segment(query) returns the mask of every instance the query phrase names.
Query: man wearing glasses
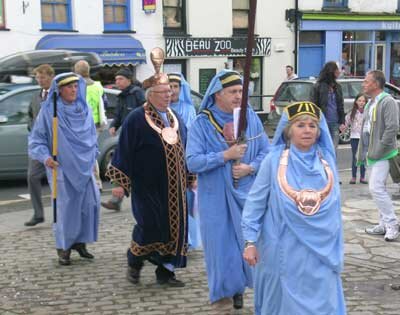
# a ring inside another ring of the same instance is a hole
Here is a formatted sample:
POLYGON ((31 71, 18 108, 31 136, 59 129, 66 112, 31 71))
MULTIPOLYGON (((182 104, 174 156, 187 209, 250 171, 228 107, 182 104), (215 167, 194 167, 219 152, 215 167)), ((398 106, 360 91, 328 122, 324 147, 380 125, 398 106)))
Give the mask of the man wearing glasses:
POLYGON ((132 112, 126 119, 122 127, 118 145, 107 173, 108 177, 120 187, 113 188, 113 196, 120 198, 132 194, 131 200, 132 210, 136 223, 133 229, 131 243, 127 252, 128 262, 128 268, 127 279, 134 284, 139 283, 141 270, 145 259, 158 266, 155 271, 157 283, 175 287, 181 287, 185 284, 175 277, 175 268, 182 268, 186 266, 187 240, 187 211, 185 191, 189 181, 185 165, 184 148, 186 141, 186 128, 181 119, 169 108, 172 94, 167 75, 158 72, 143 82, 143 86, 146 90, 146 104, 132 112))

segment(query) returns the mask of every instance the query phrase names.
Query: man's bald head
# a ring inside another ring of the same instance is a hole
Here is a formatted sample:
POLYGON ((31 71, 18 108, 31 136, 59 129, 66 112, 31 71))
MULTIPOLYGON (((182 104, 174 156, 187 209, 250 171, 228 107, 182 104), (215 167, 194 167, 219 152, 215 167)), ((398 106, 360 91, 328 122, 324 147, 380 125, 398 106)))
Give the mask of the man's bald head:
POLYGON ((88 62, 84 60, 79 60, 74 66, 74 72, 80 75, 85 78, 89 78, 90 76, 90 66, 88 62))

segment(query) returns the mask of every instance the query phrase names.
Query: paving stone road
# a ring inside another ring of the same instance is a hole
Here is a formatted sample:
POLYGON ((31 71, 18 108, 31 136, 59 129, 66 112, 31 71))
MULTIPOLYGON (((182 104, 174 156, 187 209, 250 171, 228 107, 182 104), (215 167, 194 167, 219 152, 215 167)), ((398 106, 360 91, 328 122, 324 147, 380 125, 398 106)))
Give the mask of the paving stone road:
MULTIPOLYGON (((122 212, 110 212, 102 209, 98 243, 89 246, 89 250, 96 256, 94 261, 83 260, 74 252, 72 256, 72 266, 62 267, 58 265, 50 221, 51 208, 46 208, 47 222, 34 228, 25 228, 22 223, 31 216, 31 210, 11 212, 0 215, 0 247, 2 253, 0 257, 0 314, 30 314, 34 315, 79 314, 139 314, 143 315, 194 314, 220 315, 231 314, 253 314, 252 300, 253 291, 249 289, 245 296, 245 306, 243 310, 233 310, 230 299, 211 306, 208 301, 208 291, 202 251, 193 251, 189 253, 188 268, 177 271, 177 277, 186 282, 186 288, 166 288, 155 284, 154 266, 146 263, 140 285, 134 286, 126 280, 126 250, 129 243, 133 221, 129 208, 129 201, 125 200, 122 212)), ((342 172, 342 182, 343 217, 345 232, 345 270, 342 276, 349 315, 379 315, 400 314, 400 290, 394 290, 391 286, 400 285, 400 240, 390 243, 385 242, 382 237, 365 235, 364 226, 377 221, 377 212, 368 192, 367 185, 347 185, 349 172, 342 172)), ((399 197, 399 185, 389 184, 391 192, 399 197)), ((397 212, 400 216, 400 202, 396 201, 397 212)))

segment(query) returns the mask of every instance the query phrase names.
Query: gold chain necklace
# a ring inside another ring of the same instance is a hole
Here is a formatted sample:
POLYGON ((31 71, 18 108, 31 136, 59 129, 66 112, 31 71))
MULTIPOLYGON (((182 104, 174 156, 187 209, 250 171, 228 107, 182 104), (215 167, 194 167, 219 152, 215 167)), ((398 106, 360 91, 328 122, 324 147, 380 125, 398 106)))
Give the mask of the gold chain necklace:
POLYGON ((151 118, 149 113, 145 110, 145 118, 150 127, 156 131, 157 133, 161 134, 162 137, 168 144, 173 145, 177 143, 178 141, 178 134, 179 124, 178 120, 170 108, 167 108, 167 112, 172 116, 173 120, 173 127, 167 127, 161 128, 157 126, 151 118))
POLYGON ((305 215, 311 216, 317 213, 320 208, 321 204, 327 197, 330 193, 333 187, 333 174, 331 169, 326 161, 320 156, 321 161, 328 178, 328 182, 326 186, 321 190, 309 189, 303 189, 299 191, 291 187, 287 181, 286 174, 288 162, 289 149, 285 149, 282 153, 279 164, 278 173, 278 182, 281 189, 285 194, 288 197, 295 202, 299 211, 305 215))

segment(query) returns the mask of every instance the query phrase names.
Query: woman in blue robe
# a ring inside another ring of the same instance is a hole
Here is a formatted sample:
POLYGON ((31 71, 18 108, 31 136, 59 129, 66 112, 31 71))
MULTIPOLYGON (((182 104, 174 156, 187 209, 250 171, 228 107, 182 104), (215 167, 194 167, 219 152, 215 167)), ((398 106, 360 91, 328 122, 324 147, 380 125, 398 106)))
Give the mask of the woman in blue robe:
MULTIPOLYGON (((168 76, 170 84, 173 93, 170 106, 181 118, 185 124, 186 128, 188 129, 196 117, 196 110, 192 103, 190 86, 181 73, 169 73, 168 76), (174 94, 179 90, 179 94, 176 101, 174 101, 175 96, 174 94)), ((201 248, 201 241, 197 206, 197 188, 188 187, 186 192, 187 194, 188 220, 189 229, 188 236, 189 249, 196 249, 201 248)))
POLYGON ((41 109, 34 127, 29 137, 29 154, 31 158, 39 161, 46 165, 48 182, 52 184, 52 172, 48 162, 52 160, 52 154, 53 132, 52 127, 54 94, 57 98, 58 135, 57 172, 57 221, 53 225, 60 265, 70 265, 70 249, 75 249, 83 258, 94 258, 91 254, 87 252, 85 244, 97 241, 98 231, 100 199, 99 190, 96 183, 93 171, 95 166, 96 157, 98 153, 96 131, 91 112, 86 102, 86 83, 82 78, 72 73, 63 73, 54 78, 46 101, 42 104, 41 109), (60 89, 78 84, 71 89, 77 89, 76 94, 73 94, 73 100, 66 101, 60 94, 60 89))
POLYGON ((198 175, 198 204, 200 220, 200 227, 205 257, 209 290, 209 298, 212 303, 227 297, 236 299, 236 307, 241 308, 240 300, 246 287, 252 287, 252 276, 250 268, 243 259, 242 254, 244 244, 241 229, 241 214, 247 194, 254 180, 260 164, 268 151, 269 144, 261 122, 255 112, 248 105, 246 134, 247 140, 247 148, 240 162, 249 166, 252 172, 240 178, 235 189, 233 183, 232 168, 233 160, 225 161, 224 152, 233 148, 239 149, 240 145, 229 146, 222 132, 224 126, 232 123, 234 114, 222 110, 216 103, 216 93, 230 93, 229 87, 233 87, 239 92, 242 87, 242 81, 237 73, 225 70, 217 74, 210 83, 201 105, 201 111, 189 130, 186 153, 188 169, 198 175))
POLYGON ((343 236, 341 216, 340 193, 336 165, 335 151, 324 116, 313 103, 295 103, 286 108, 280 121, 273 142, 274 146, 262 163, 245 205, 242 219, 243 235, 246 241, 244 256, 251 266, 255 266, 255 314, 260 315, 270 314, 277 315, 286 315, 290 314, 303 315, 317 314, 342 315, 346 312, 340 273, 343 267, 343 236), (300 137, 294 135, 298 128, 310 128, 300 137), (304 141, 309 141, 308 145, 304 146, 304 141), (311 136, 311 129, 315 134, 311 136))

